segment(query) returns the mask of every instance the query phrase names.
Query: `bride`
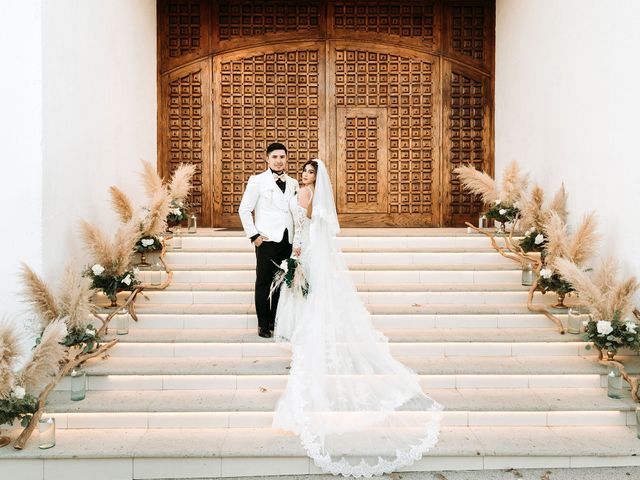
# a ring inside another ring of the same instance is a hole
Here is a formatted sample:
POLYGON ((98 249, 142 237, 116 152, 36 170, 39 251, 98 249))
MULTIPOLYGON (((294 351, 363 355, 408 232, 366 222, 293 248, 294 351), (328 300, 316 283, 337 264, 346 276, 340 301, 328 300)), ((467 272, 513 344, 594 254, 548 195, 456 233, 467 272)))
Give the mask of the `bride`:
POLYGON ((386 337, 372 327, 367 310, 358 295, 335 238, 339 228, 329 175, 322 160, 314 160, 306 163, 303 170, 303 184, 293 209, 296 226, 293 254, 298 254, 309 283, 308 297, 295 296, 284 286, 277 313, 275 337, 280 340, 291 339, 292 361, 288 384, 278 403, 272 427, 291 431, 298 435, 307 453, 322 470, 330 473, 356 477, 378 475, 394 471, 412 464, 437 443, 442 407, 423 393, 418 376, 391 356, 386 337))

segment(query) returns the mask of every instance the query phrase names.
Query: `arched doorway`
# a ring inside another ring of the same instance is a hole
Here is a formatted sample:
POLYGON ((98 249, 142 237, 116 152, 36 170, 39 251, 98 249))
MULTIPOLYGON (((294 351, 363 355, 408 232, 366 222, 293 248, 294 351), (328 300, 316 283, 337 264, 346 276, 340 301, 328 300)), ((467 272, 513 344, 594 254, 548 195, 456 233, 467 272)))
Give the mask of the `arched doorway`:
POLYGON ((295 175, 304 161, 318 156, 326 161, 334 181, 338 211, 343 226, 452 226, 475 216, 481 205, 462 190, 450 171, 463 162, 491 171, 493 162, 493 2, 388 1, 352 2, 333 0, 309 2, 163 1, 158 2, 160 86, 159 113, 159 165, 165 175, 181 161, 194 162, 199 168, 192 202, 205 226, 238 226, 237 210, 248 176, 265 169, 264 149, 272 140, 286 143, 290 151, 289 173, 295 175))

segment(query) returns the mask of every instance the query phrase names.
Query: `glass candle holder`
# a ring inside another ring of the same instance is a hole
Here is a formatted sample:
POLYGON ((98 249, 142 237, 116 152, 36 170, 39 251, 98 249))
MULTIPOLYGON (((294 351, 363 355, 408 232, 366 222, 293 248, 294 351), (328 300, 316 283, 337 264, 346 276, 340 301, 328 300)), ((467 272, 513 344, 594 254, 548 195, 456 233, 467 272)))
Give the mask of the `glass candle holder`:
POLYGON ((87 383, 86 372, 81 367, 77 367, 71 370, 70 377, 71 377, 70 381, 71 385, 70 399, 73 401, 79 401, 85 399, 86 395, 87 383))
POLYGON ((187 233, 189 234, 193 234, 197 233, 197 218, 195 214, 193 214, 188 217, 188 222, 187 233))
POLYGON ((527 262, 522 264, 521 284, 524 286, 529 286, 533 285, 535 278, 535 272, 531 263, 527 262))
POLYGON ((583 323, 589 321, 589 315, 588 310, 580 307, 570 307, 568 310, 567 333, 574 334, 578 334, 583 332, 583 323))
POLYGON ((480 214, 478 220, 478 227, 484 229, 488 228, 488 219, 486 215, 484 214, 480 214))
POLYGON ((178 250, 182 249, 182 231, 181 227, 178 226, 173 229, 173 237, 171 240, 172 249, 174 250, 178 250))
POLYGON ((607 379, 607 393, 609 398, 618 399, 622 399, 624 392, 624 385, 625 381, 621 375, 620 370, 616 367, 611 367, 608 374, 607 379))
POLYGON ((125 310, 121 310, 116 314, 114 319, 116 323, 116 335, 125 335, 129 333, 129 320, 130 316, 129 312, 125 310))
POLYGON ((55 438, 55 419, 51 417, 41 417, 38 422, 39 432, 39 449, 47 449, 52 447, 56 445, 55 438))
POLYGON ((150 285, 155 286, 159 286, 161 283, 162 272, 163 268, 159 261, 156 261, 151 267, 149 271, 149 281, 150 285))

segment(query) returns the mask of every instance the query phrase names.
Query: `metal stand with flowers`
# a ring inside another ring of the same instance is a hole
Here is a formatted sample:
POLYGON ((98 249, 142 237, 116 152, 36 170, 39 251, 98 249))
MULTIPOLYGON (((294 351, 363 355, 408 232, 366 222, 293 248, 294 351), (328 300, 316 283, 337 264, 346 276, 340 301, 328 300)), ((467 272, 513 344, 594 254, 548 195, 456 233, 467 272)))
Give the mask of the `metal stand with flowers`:
POLYGON ((148 237, 143 237, 136 243, 135 248, 136 252, 140 254, 140 261, 137 265, 141 267, 147 267, 151 265, 147 261, 146 255, 149 253, 156 252, 162 249, 162 243, 160 239, 154 236, 148 237))
POLYGON ((136 285, 140 284, 135 275, 140 272, 137 269, 127 270, 120 274, 112 268, 108 270, 100 264, 95 264, 86 270, 85 274, 92 279, 92 288, 102 291, 111 302, 108 308, 117 308, 117 294, 121 291, 134 291, 136 285))

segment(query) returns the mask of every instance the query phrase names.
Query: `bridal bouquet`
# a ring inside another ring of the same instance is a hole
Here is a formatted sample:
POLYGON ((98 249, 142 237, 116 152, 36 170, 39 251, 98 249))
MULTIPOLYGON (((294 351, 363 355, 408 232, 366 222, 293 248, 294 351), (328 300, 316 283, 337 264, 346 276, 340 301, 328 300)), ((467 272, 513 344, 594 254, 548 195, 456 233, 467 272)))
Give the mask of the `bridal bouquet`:
POLYGON ((282 261, 280 265, 276 264, 278 268, 274 276, 271 286, 269 297, 279 288, 281 287, 283 283, 296 294, 306 297, 309 291, 309 285, 305 277, 304 272, 298 259, 294 257, 291 257, 282 261))

